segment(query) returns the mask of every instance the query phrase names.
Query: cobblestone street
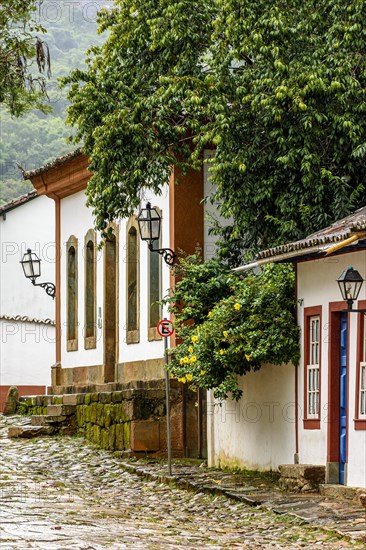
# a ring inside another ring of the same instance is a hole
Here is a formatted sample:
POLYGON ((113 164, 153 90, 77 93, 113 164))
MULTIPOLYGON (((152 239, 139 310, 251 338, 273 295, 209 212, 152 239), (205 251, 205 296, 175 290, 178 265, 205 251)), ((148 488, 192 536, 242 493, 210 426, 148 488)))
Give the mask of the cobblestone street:
POLYGON ((49 438, 29 440, 13 440, 7 438, 7 427, 15 419, 1 417, 1 548, 5 550, 34 548, 46 550, 124 548, 133 549, 144 548, 148 549, 246 548, 256 549, 273 548, 319 548, 334 549, 351 548, 360 549, 364 547, 362 543, 342 539, 336 534, 306 525, 296 518, 278 515, 262 508, 254 508, 221 496, 189 492, 153 481, 146 481, 124 470, 119 460, 110 453, 99 451, 77 438, 49 438))

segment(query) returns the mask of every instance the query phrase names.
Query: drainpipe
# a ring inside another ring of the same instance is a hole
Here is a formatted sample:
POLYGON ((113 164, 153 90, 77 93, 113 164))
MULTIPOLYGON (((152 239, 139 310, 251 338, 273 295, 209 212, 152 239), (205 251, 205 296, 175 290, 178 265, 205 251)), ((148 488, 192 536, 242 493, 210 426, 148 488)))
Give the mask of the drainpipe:
MULTIPOLYGON (((298 366, 295 365, 295 425, 295 448, 294 463, 297 464, 299 463, 299 440, 298 425, 299 421, 298 414, 299 401, 298 396, 298 377, 299 371, 298 366)), ((295 276, 295 302, 296 306, 295 315, 295 321, 298 326, 298 315, 297 311, 298 297, 298 267, 296 263, 294 264, 295 276)))
POLYGON ((56 359, 56 364, 61 363, 61 236, 60 197, 54 197, 55 203, 55 230, 56 252, 56 271, 55 275, 56 291, 56 359))

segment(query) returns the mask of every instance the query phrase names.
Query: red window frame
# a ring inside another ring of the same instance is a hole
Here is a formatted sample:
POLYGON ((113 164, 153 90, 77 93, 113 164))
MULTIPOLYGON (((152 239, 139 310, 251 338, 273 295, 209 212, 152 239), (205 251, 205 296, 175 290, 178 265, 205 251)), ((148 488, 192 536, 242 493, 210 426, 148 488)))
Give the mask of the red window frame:
MULTIPOLYGON (((362 418, 359 418, 360 394, 360 363, 362 362, 364 355, 364 329, 366 321, 366 316, 362 313, 358 313, 357 332, 357 341, 356 364, 356 381, 355 412, 354 426, 355 430, 366 430, 366 419, 362 418)), ((357 309, 366 309, 366 300, 359 300, 358 302, 357 309)))
POLYGON ((304 309, 304 364, 303 362, 304 370, 304 418, 303 423, 304 429, 320 429, 321 399, 321 365, 322 343, 322 306, 314 306, 305 308, 304 309), (319 390, 319 405, 318 414, 316 418, 308 416, 308 365, 310 362, 310 319, 315 316, 319 316, 319 376, 318 380, 319 390))

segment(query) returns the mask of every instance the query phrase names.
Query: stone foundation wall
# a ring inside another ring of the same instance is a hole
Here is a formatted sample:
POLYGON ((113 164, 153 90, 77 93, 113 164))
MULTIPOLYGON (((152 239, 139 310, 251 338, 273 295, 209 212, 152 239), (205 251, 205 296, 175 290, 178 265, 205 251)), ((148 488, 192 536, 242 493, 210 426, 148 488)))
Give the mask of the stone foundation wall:
MULTIPOLYGON (((75 426, 76 433, 103 449, 138 455, 144 454, 165 455, 167 451, 165 387, 134 388, 117 391, 109 391, 20 398, 20 412, 27 415, 46 415, 66 417, 70 426, 75 426)), ((187 451, 194 456, 197 452, 197 408, 195 404, 195 394, 183 396, 182 387, 173 383, 171 389, 171 439, 173 456, 184 456, 187 451), (183 422, 184 418, 189 419, 186 437, 184 437, 183 422), (186 415, 183 414, 184 403, 186 408, 186 415)))
MULTIPOLYGON (((166 449, 166 437, 165 394, 163 390, 140 391, 136 390, 126 390, 122 391, 82 394, 77 395, 76 416, 76 425, 78 433, 98 446, 104 449, 140 453, 163 453, 166 449)), ((172 411, 179 407, 181 400, 177 394, 171 404, 172 411)), ((182 448, 178 439, 173 446, 175 453, 181 454, 182 448)), ((179 426, 173 421, 172 430, 179 430, 179 426)))
MULTIPOLYGON (((74 387, 82 387, 104 384, 104 370, 103 365, 94 365, 90 366, 62 368, 59 363, 53 366, 51 375, 52 383, 51 394, 70 393, 74 387), (71 391, 64 391, 70 387, 71 391)), ((136 382, 145 383, 163 381, 165 376, 164 363, 164 358, 158 359, 150 359, 117 364, 115 372, 115 378, 113 384, 121 387, 131 383, 136 385, 136 382)))

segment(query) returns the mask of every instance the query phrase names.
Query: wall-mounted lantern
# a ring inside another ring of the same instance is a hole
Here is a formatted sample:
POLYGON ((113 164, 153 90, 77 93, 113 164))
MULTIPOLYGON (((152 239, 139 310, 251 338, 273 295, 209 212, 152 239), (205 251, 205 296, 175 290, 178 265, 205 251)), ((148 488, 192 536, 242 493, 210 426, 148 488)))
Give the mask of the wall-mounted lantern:
POLYGON ((141 209, 137 218, 141 240, 146 241, 148 245, 149 251, 156 252, 163 256, 165 262, 170 266, 174 264, 176 257, 176 255, 174 251, 168 248, 158 249, 154 248, 154 242, 158 241, 160 237, 161 223, 161 218, 157 210, 148 202, 145 208, 141 209))
POLYGON ((54 299, 56 294, 56 288, 54 284, 49 282, 41 283, 36 283, 36 279, 41 275, 41 261, 37 255, 30 249, 27 249, 27 252, 23 256, 21 262, 24 274, 26 278, 30 279, 34 286, 39 286, 45 289, 47 294, 54 299))
POLYGON ((359 272, 351 267, 349 267, 343 271, 337 280, 343 299, 343 300, 347 301, 347 305, 348 307, 347 311, 352 312, 361 312, 366 313, 366 309, 353 309, 353 302, 357 300, 362 286, 364 281, 362 277, 359 272))

